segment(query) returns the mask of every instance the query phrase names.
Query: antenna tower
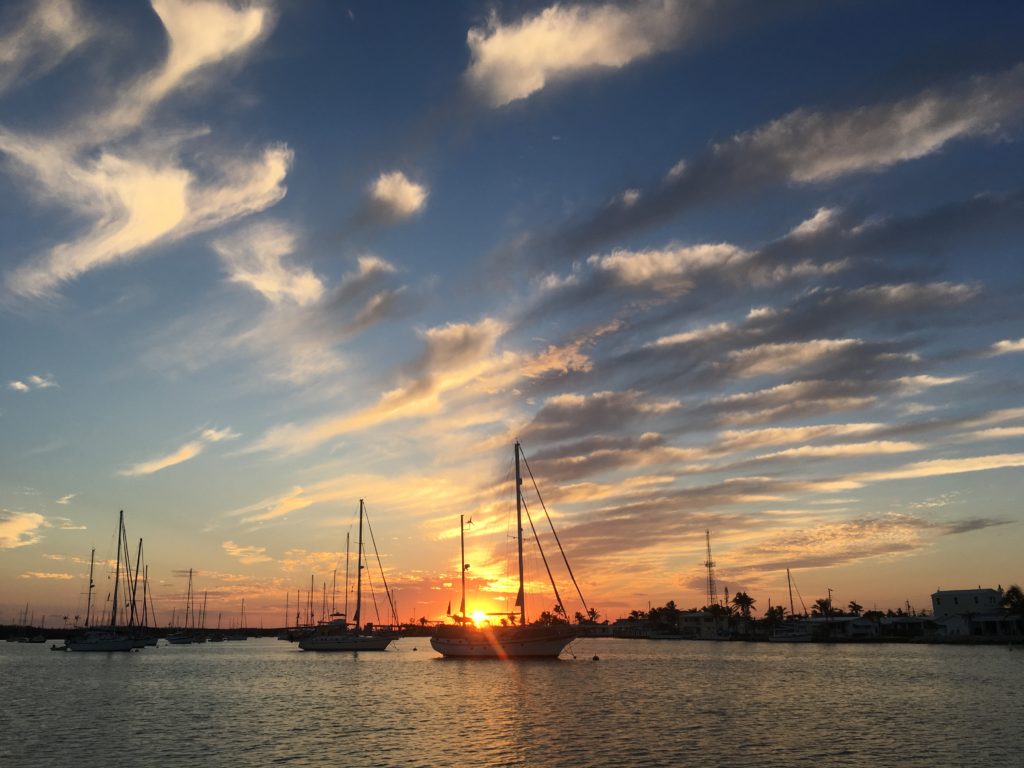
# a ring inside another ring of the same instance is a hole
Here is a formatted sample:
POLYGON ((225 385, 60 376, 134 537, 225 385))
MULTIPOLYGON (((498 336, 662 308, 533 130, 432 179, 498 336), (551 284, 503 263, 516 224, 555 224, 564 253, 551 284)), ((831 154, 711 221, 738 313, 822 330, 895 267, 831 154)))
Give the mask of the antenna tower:
POLYGON ((710 531, 706 529, 707 557, 705 564, 707 570, 707 596, 708 606, 718 605, 718 599, 716 582, 714 569, 715 563, 712 558, 710 539, 710 531))

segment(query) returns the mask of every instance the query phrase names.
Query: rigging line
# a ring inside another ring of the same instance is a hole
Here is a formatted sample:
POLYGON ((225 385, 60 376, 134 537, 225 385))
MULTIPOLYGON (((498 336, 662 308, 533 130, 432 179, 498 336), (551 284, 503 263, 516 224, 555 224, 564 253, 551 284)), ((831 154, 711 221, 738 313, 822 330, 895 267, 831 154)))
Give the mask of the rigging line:
MULTIPOLYGON (((375 614, 377 621, 377 625, 380 625, 380 616, 374 590, 372 584, 371 574, 370 569, 367 569, 366 579, 370 592, 375 614)), ((365 554, 365 547, 364 552, 365 554)))
POLYGON ((568 623, 568 617, 567 610, 563 603, 545 555, 538 535, 527 506, 523 499, 523 508, 526 513, 546 570, 554 592, 557 602, 557 608, 565 617, 568 623))
POLYGON ((573 572, 547 509, 529 464, 524 454, 521 450, 521 456, 526 467, 547 519, 573 584, 581 601, 585 612, 589 616, 589 609, 576 580, 573 572))
POLYGON ((807 615, 807 610, 799 590, 799 588, 795 581, 795 579, 791 579, 794 587, 795 587, 803 609, 805 618, 807 615))
POLYGON ((369 518, 368 512, 364 502, 364 514, 375 552, 375 555, 382 578, 383 584, 386 594, 393 616, 397 619, 395 608, 391 593, 384 574, 381 560, 379 554, 379 550, 377 549, 371 524, 369 518))

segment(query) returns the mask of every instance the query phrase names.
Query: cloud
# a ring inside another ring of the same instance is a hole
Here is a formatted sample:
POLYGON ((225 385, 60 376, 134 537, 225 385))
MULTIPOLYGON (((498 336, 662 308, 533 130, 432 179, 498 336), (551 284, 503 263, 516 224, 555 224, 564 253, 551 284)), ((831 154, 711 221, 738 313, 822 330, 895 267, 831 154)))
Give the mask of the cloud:
POLYGON ((727 243, 685 246, 673 244, 666 249, 635 252, 617 250, 608 255, 588 257, 587 264, 598 270, 611 274, 619 283, 629 285, 650 285, 660 291, 673 292, 692 288, 694 278, 702 272, 732 269, 749 258, 750 253, 727 243))
POLYGON ((400 170, 388 173, 383 173, 370 185, 369 196, 370 207, 383 219, 396 220, 407 218, 422 211, 425 207, 429 193, 425 186, 411 181, 400 170))
POLYGON ((790 372, 845 353, 861 346, 863 342, 857 339, 817 339, 804 342, 770 343, 729 352, 727 365, 732 374, 744 377, 749 377, 790 372))
POLYGON ((231 540, 222 542, 222 548, 224 552, 230 556, 238 558, 241 563, 245 564, 249 564, 272 561, 274 558, 267 556, 265 547, 237 545, 231 540))
MULTIPOLYGON (((773 121, 713 145, 708 152, 687 162, 682 171, 661 179, 642 190, 640 197, 628 206, 620 202, 607 205, 543 238, 554 250, 574 253, 661 223, 696 206, 750 192, 769 184, 826 184, 849 174, 877 172, 937 153, 956 140, 999 137, 1019 121, 1024 108, 1024 64, 996 74, 978 76, 964 82, 928 89, 902 99, 830 111, 799 108, 773 121)), ((819 212, 820 217, 797 227, 792 234, 804 238, 827 231, 832 215, 819 212)))
POLYGON ((682 4, 669 0, 665 2, 639 2, 626 5, 553 5, 536 14, 527 16, 514 23, 503 23, 492 13, 485 26, 471 28, 466 37, 472 61, 465 75, 469 85, 489 106, 499 107, 527 97, 553 82, 569 80, 598 70, 619 69, 633 62, 672 48, 693 33, 706 12, 706 5, 695 3, 682 4))
POLYGON ((852 488, 862 484, 894 480, 923 478, 992 470, 999 469, 1024 467, 1024 454, 997 454, 991 455, 927 460, 882 471, 858 474, 849 478, 852 488))
POLYGON ((242 284, 256 291, 273 304, 289 301, 301 306, 317 302, 323 296, 324 286, 320 279, 308 268, 290 266, 284 263, 283 257, 290 255, 295 249, 295 237, 284 224, 264 223, 253 226, 241 233, 215 241, 213 247, 223 262, 230 282, 242 284))
POLYGON ((990 354, 995 355, 1000 355, 1020 352, 1024 352, 1024 338, 1013 340, 1011 339, 998 341, 992 345, 990 354))
POLYGON ((188 442, 169 454, 150 460, 138 463, 119 471, 120 475, 129 477, 146 476, 190 460, 201 454, 208 444, 220 442, 224 440, 236 439, 239 435, 227 428, 220 430, 206 428, 201 431, 199 438, 188 442))
POLYGON ((56 500, 56 503, 60 505, 67 505, 78 495, 75 493, 71 493, 63 496, 56 500))
POLYGON ((862 443, 850 443, 834 445, 805 445, 761 455, 757 457, 758 460, 779 459, 796 459, 874 456, 916 451, 924 449, 924 445, 907 441, 873 441, 862 443))
POLYGON ((55 572, 36 572, 24 572, 17 577, 21 579, 61 580, 71 580, 75 577, 69 573, 55 572))
POLYGON ((51 296, 59 286, 90 271, 133 258, 149 246, 173 241, 263 209, 279 201, 285 194, 284 180, 293 156, 287 146, 270 146, 257 158, 248 160, 230 159, 214 170, 213 181, 201 182, 195 173, 181 166, 179 158, 167 158, 164 162, 127 158, 104 152, 96 160, 85 159, 82 164, 68 156, 57 156, 51 147, 38 147, 34 152, 0 132, 0 150, 17 159, 29 173, 42 171, 41 163, 56 166, 56 173, 35 175, 35 180, 52 196, 95 221, 93 228, 79 239, 62 243, 7 274, 7 286, 18 295, 37 297, 51 296))
POLYGON ((0 509, 0 549, 11 549, 34 544, 42 540, 41 529, 47 526, 45 518, 40 514, 32 512, 22 512, 0 509))
POLYGON ((28 82, 53 69, 72 53, 94 38, 97 30, 93 22, 81 13, 77 2, 70 0, 35 0, 21 8, 21 18, 10 24, 16 13, 8 9, 4 15, 6 33, 0 35, 0 93, 28 82))
POLYGON ((305 451, 341 435, 400 419, 430 416, 442 410, 442 400, 447 393, 457 392, 464 396, 472 394, 477 386, 487 388, 495 383, 494 376, 500 380, 509 378, 512 359, 494 355, 494 348, 505 330, 505 324, 493 318, 484 318, 476 323, 451 323, 420 331, 424 344, 423 354, 404 369, 403 383, 381 395, 373 405, 348 413, 332 416, 306 425, 286 424, 270 429, 252 449, 291 452, 305 451))
POLYGON ((34 390, 59 387, 59 385, 54 377, 49 373, 44 375, 31 375, 23 380, 13 380, 8 383, 8 388, 14 391, 21 392, 28 392, 34 390))
POLYGON ((90 271, 132 259, 155 245, 165 244, 269 207, 285 196, 284 180, 292 161, 292 151, 283 145, 270 145, 253 157, 229 157, 205 148, 191 155, 185 150, 209 130, 189 131, 160 126, 130 135, 145 124, 153 108, 172 93, 194 82, 198 73, 249 48, 267 31, 271 18, 267 9, 258 6, 236 9, 220 2, 184 2, 180 0, 154 0, 153 5, 171 39, 164 64, 121 90, 118 102, 103 112, 89 115, 51 136, 18 135, 0 127, 0 149, 46 203, 60 205, 88 223, 85 232, 38 255, 5 275, 6 287, 18 296, 52 297, 61 285, 90 271))

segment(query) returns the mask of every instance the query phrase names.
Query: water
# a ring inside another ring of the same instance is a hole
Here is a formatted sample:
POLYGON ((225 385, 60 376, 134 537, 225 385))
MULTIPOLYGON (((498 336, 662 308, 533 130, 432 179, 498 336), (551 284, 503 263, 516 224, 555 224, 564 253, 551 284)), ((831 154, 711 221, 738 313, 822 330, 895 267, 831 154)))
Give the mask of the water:
POLYGON ((1019 726, 1024 720, 1024 648, 903 645, 792 645, 580 639, 560 661, 517 662, 440 660, 425 638, 406 638, 379 654, 313 654, 272 638, 196 646, 163 646, 129 654, 50 653, 48 645, 0 644, 0 766, 94 767, 138 766, 705 766, 1024 766, 1019 726))

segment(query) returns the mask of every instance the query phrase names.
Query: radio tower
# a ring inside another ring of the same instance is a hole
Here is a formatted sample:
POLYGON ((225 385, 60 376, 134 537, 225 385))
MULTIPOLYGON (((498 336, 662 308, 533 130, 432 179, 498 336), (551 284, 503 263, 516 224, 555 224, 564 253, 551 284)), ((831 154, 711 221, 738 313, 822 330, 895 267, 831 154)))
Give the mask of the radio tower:
POLYGON ((704 565, 707 569, 707 595, 708 607, 718 605, 718 600, 716 583, 714 570, 715 564, 712 558, 710 539, 710 531, 706 529, 707 555, 707 559, 704 565))

